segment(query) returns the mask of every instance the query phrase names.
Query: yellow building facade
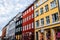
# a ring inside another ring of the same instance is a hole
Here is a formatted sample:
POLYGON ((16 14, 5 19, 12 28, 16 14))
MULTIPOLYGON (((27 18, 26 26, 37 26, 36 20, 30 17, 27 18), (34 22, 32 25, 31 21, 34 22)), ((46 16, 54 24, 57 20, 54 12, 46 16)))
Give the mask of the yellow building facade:
POLYGON ((35 19, 34 23, 35 21, 35 40, 60 40, 60 16, 59 18, 60 15, 58 7, 58 0, 37 0, 34 4, 34 9, 35 7, 34 14, 34 18, 35 16, 34 21, 35 19))

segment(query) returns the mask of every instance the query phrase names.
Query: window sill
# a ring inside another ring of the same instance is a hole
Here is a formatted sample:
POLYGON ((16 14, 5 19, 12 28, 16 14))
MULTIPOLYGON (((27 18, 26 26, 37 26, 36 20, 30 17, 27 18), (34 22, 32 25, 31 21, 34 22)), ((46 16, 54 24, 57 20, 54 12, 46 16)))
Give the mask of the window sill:
POLYGON ((39 26, 38 26, 34 28, 39 28, 39 26))
POLYGON ((46 24, 48 26, 51 24, 46 24))
POLYGON ((51 25, 60 23, 60 21, 56 22, 51 23, 53 24, 48 24, 44 26, 50 26, 51 25))
POLYGON ((44 25, 40 25, 40 29, 42 27, 44 27, 44 25))
POLYGON ((55 9, 57 6, 56 6, 52 8, 51 9, 51 10, 55 9))
POLYGON ((56 22, 51 23, 54 24, 60 23, 60 21, 58 21, 56 22))

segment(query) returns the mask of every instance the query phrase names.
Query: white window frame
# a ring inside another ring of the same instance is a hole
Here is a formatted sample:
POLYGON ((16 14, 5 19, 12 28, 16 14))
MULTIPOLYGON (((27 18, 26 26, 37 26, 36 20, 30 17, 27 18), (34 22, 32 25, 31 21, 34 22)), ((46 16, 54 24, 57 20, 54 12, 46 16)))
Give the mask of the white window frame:
POLYGON ((32 28, 34 28, 34 23, 32 21, 32 28))
POLYGON ((34 18, 34 14, 32 14, 32 18, 34 18))
POLYGON ((31 8, 29 8, 29 13, 31 10, 31 8))
POLYGON ((28 9, 27 12, 28 14, 28 9))
POLYGON ((25 26, 25 31, 26 29, 26 24, 25 26))
POLYGON ((52 1, 51 3, 50 1, 50 9, 52 9, 56 7, 58 5, 54 2, 56 1, 52 1), (55 3, 55 4, 54 5, 54 3, 55 3))
POLYGON ((32 7, 32 11, 34 9, 33 5, 32 7))
POLYGON ((27 16, 27 20, 28 22, 28 18, 27 16))

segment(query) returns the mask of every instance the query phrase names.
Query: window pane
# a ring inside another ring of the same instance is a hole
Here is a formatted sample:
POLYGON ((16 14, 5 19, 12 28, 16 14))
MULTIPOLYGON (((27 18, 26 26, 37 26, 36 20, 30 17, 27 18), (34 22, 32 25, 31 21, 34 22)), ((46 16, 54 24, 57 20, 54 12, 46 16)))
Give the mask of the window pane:
POLYGON ((58 20, 58 13, 56 13, 52 15, 52 18, 53 22, 57 22, 58 20))
POLYGON ((39 16, 38 12, 39 13, 37 10, 35 14, 37 18, 38 14, 39 16))
POLYGON ((51 4, 51 9, 56 7, 56 3, 57 2, 53 1, 49 4, 51 4))
POLYGON ((36 21, 36 27, 39 27, 39 21, 36 21))
POLYGON ((46 24, 49 24, 50 23, 50 19, 48 15, 46 18, 46 24))
POLYGON ((36 4, 36 8, 39 6, 37 1, 36 4))
POLYGON ((41 21, 41 26, 45 25, 44 24, 44 18, 42 18, 41 21))
POLYGON ((44 13, 43 12, 43 8, 40 8, 40 14, 44 13))
POLYGON ((34 23, 32 21, 32 28, 34 28, 34 23))
POLYGON ((36 40, 38 40, 38 32, 36 32, 36 40))
POLYGON ((47 4, 45 7, 45 11, 46 13, 49 9, 47 4))

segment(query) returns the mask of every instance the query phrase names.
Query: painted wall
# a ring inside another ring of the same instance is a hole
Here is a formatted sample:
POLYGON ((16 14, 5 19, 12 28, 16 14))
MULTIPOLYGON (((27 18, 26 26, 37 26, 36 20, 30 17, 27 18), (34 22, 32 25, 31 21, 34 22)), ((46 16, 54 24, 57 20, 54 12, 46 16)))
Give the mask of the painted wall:
POLYGON ((23 19, 23 24, 22 24, 24 29, 25 25, 27 26, 26 28, 27 29, 21 32, 25 33, 23 32, 29 32, 29 31, 33 32, 34 28, 33 29, 31 23, 32 25, 32 21, 34 24, 34 16, 33 18, 34 14, 34 9, 33 11, 34 8, 32 4, 31 6, 29 6, 23 13, 23 17, 22 15, 23 19), (29 23, 30 25, 30 30, 29 27, 29 23), (33 16, 32 17, 32 15, 33 15, 33 16), (27 28, 28 26, 28 29, 27 28))
POLYGON ((15 22, 13 21, 11 21, 7 27, 7 28, 6 32, 7 30, 6 36, 11 36, 15 35, 15 22))

